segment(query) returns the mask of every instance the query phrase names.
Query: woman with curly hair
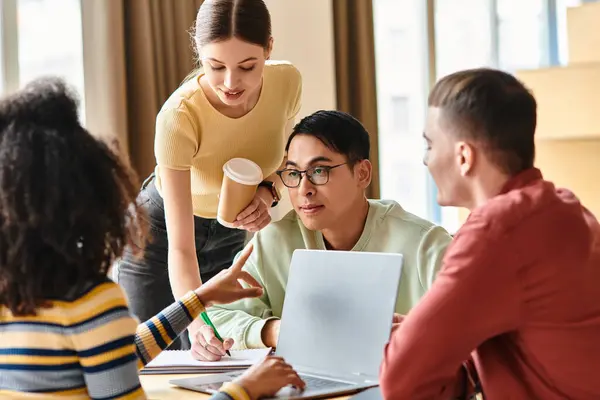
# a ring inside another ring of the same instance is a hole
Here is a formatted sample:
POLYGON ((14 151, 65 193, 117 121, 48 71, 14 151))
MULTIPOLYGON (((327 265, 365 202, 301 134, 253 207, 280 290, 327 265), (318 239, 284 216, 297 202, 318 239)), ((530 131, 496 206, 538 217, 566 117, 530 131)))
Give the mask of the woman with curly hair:
MULTIPOLYGON (((122 289, 107 278, 109 267, 133 238, 144 234, 142 211, 136 205, 138 183, 135 174, 108 145, 90 135, 78 122, 77 103, 62 80, 42 78, 0 102, 0 397, 36 399, 71 398, 146 399, 138 377, 138 370, 172 342, 208 306, 262 295, 262 289, 252 277, 241 269, 252 248, 247 248, 238 262, 218 275, 209 283, 187 293, 180 299, 140 326, 131 316, 122 289), (246 281, 251 287, 242 288, 240 280, 246 281)), ((270 357, 250 370, 238 380, 223 387, 216 399, 252 399, 273 394, 288 384, 303 387, 303 383, 293 369, 280 358, 270 357)))

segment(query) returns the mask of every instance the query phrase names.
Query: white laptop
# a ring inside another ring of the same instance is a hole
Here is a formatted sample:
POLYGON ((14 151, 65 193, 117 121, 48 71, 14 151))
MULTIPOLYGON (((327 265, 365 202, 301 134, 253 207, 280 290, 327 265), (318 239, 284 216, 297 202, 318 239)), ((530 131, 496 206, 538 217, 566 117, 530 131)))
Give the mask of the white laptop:
MULTIPOLYGON (((378 373, 385 345, 389 340, 404 256, 399 254, 313 250, 296 250, 293 254, 283 307, 279 339, 276 354, 282 357, 296 369, 307 385, 303 392, 290 387, 283 388, 276 397, 289 399, 322 397, 353 392, 378 385, 378 373)), ((233 380, 244 371, 171 380, 172 384, 188 389, 208 393, 217 392, 222 383, 233 380)))

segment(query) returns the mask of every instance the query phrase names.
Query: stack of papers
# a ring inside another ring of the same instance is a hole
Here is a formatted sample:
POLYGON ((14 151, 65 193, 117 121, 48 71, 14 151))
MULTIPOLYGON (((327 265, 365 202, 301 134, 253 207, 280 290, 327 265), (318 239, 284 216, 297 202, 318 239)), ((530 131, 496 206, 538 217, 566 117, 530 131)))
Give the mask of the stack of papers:
POLYGON ((231 356, 225 356, 219 361, 209 362, 198 361, 193 358, 190 350, 166 350, 161 353, 140 371, 141 374, 176 374, 199 373, 217 373, 226 372, 234 370, 244 370, 260 361, 270 354, 271 348, 263 349, 239 350, 240 351, 231 350, 231 356))

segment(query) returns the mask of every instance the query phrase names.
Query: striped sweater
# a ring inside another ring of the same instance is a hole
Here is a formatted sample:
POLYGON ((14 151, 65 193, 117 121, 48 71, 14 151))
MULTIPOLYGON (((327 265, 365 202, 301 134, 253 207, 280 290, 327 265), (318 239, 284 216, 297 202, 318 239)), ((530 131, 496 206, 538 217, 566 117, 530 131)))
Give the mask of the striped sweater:
MULTIPOLYGON (((136 320, 130 314, 124 294, 117 284, 108 280, 92 287, 72 300, 51 301, 48 308, 40 308, 35 316, 14 316, 7 308, 0 306, 0 399, 147 399, 139 380, 138 371, 172 342, 205 309, 193 291, 138 327, 136 320)), ((248 397, 234 386, 228 384, 213 399, 243 399, 248 397)))

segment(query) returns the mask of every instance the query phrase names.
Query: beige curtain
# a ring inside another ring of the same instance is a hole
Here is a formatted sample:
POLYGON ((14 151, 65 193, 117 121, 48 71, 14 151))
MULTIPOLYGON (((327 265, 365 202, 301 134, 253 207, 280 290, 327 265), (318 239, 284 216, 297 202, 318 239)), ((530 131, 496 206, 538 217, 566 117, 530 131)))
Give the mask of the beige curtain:
POLYGON ((349 113, 361 121, 368 131, 371 137, 371 160, 373 164, 373 180, 367 195, 371 198, 379 198, 380 194, 379 177, 377 108, 376 87, 375 53, 372 0, 333 0, 334 30, 336 68, 337 106, 339 110, 349 113))
POLYGON ((151 172, 155 164, 153 146, 156 115, 163 103, 195 66, 192 42, 188 33, 194 22, 197 11, 203 0, 82 0, 85 81, 86 91, 86 124, 89 130, 99 135, 118 138, 122 149, 128 152, 132 165, 142 178, 151 172))

